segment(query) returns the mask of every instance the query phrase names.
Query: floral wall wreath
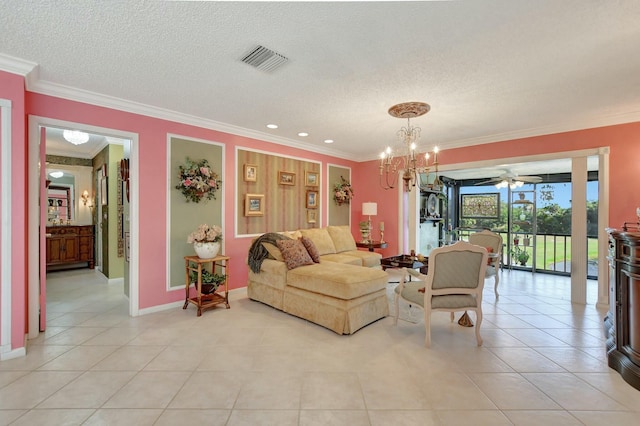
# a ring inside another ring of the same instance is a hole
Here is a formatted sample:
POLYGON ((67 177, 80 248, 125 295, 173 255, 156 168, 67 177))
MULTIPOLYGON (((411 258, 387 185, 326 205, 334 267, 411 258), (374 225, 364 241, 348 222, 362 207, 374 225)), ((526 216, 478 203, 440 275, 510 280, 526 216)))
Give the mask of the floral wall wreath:
POLYGON ((341 181, 334 185, 334 191, 333 198, 336 204, 340 205, 345 204, 349 204, 351 199, 354 197, 354 192, 350 182, 346 180, 341 176, 341 181))
POLYGON ((219 189, 222 182, 218 175, 212 170, 207 160, 205 159, 194 161, 187 157, 186 164, 179 166, 179 183, 175 188, 180 190, 188 202, 198 203, 203 199, 208 200, 215 199, 215 192, 219 189))

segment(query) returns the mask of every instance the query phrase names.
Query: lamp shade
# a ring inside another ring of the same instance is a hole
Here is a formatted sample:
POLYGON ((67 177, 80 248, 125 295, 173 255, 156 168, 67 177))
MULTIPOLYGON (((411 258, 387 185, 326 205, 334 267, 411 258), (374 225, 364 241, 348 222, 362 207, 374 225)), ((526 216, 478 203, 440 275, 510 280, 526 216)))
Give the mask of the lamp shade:
POLYGON ((373 216, 377 215, 377 203, 371 202, 366 202, 362 204, 362 214, 365 215, 373 216))

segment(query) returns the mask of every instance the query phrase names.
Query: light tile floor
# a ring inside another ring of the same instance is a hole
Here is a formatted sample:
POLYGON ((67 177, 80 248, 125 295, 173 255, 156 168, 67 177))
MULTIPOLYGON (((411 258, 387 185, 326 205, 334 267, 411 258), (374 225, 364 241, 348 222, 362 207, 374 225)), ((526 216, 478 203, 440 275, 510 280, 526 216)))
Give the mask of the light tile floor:
POLYGON ((606 365, 602 321, 604 312, 595 308, 596 283, 589 282, 589 305, 571 305, 568 278, 504 270, 499 301, 494 301, 492 281, 488 281, 484 297, 483 347, 476 347, 473 328, 465 328, 449 322, 447 313, 435 313, 431 349, 425 349, 421 310, 404 306, 397 328, 391 316, 368 326, 351 336, 339 336, 321 327, 247 299, 244 289, 233 291, 230 311, 220 307, 205 311, 199 319, 193 305, 131 319, 121 285, 110 285, 94 271, 81 270, 48 274, 48 329, 28 345, 27 357, 0 362, 0 425, 76 424, 93 425, 173 425, 197 423, 211 425, 565 425, 640 425, 640 394, 606 365))

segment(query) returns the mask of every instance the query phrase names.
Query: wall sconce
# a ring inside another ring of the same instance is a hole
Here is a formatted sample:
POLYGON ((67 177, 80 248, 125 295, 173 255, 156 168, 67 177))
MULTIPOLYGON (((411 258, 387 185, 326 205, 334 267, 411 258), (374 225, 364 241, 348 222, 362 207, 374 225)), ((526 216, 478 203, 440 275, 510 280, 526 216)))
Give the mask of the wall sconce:
POLYGON ((88 201, 89 201, 89 194, 87 190, 84 190, 81 195, 81 199, 82 199, 84 205, 86 206, 88 201))

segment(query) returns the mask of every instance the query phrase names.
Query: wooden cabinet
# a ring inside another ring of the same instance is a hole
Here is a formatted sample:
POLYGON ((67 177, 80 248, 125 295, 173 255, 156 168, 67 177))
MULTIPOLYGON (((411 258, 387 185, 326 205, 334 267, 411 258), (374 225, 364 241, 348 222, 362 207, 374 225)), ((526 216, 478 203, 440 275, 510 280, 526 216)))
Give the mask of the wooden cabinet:
POLYGON ((607 336, 607 348, 608 365, 620 373, 624 380, 640 391, 640 231, 636 227, 633 232, 626 229, 607 229, 610 240, 609 254, 611 294, 613 298, 610 302, 610 310, 605 321, 605 329, 607 336))
POLYGON ((47 270, 64 269, 68 268, 85 267, 94 268, 94 228, 91 224, 86 226, 55 226, 46 228, 47 237, 46 240, 46 260, 47 270))

